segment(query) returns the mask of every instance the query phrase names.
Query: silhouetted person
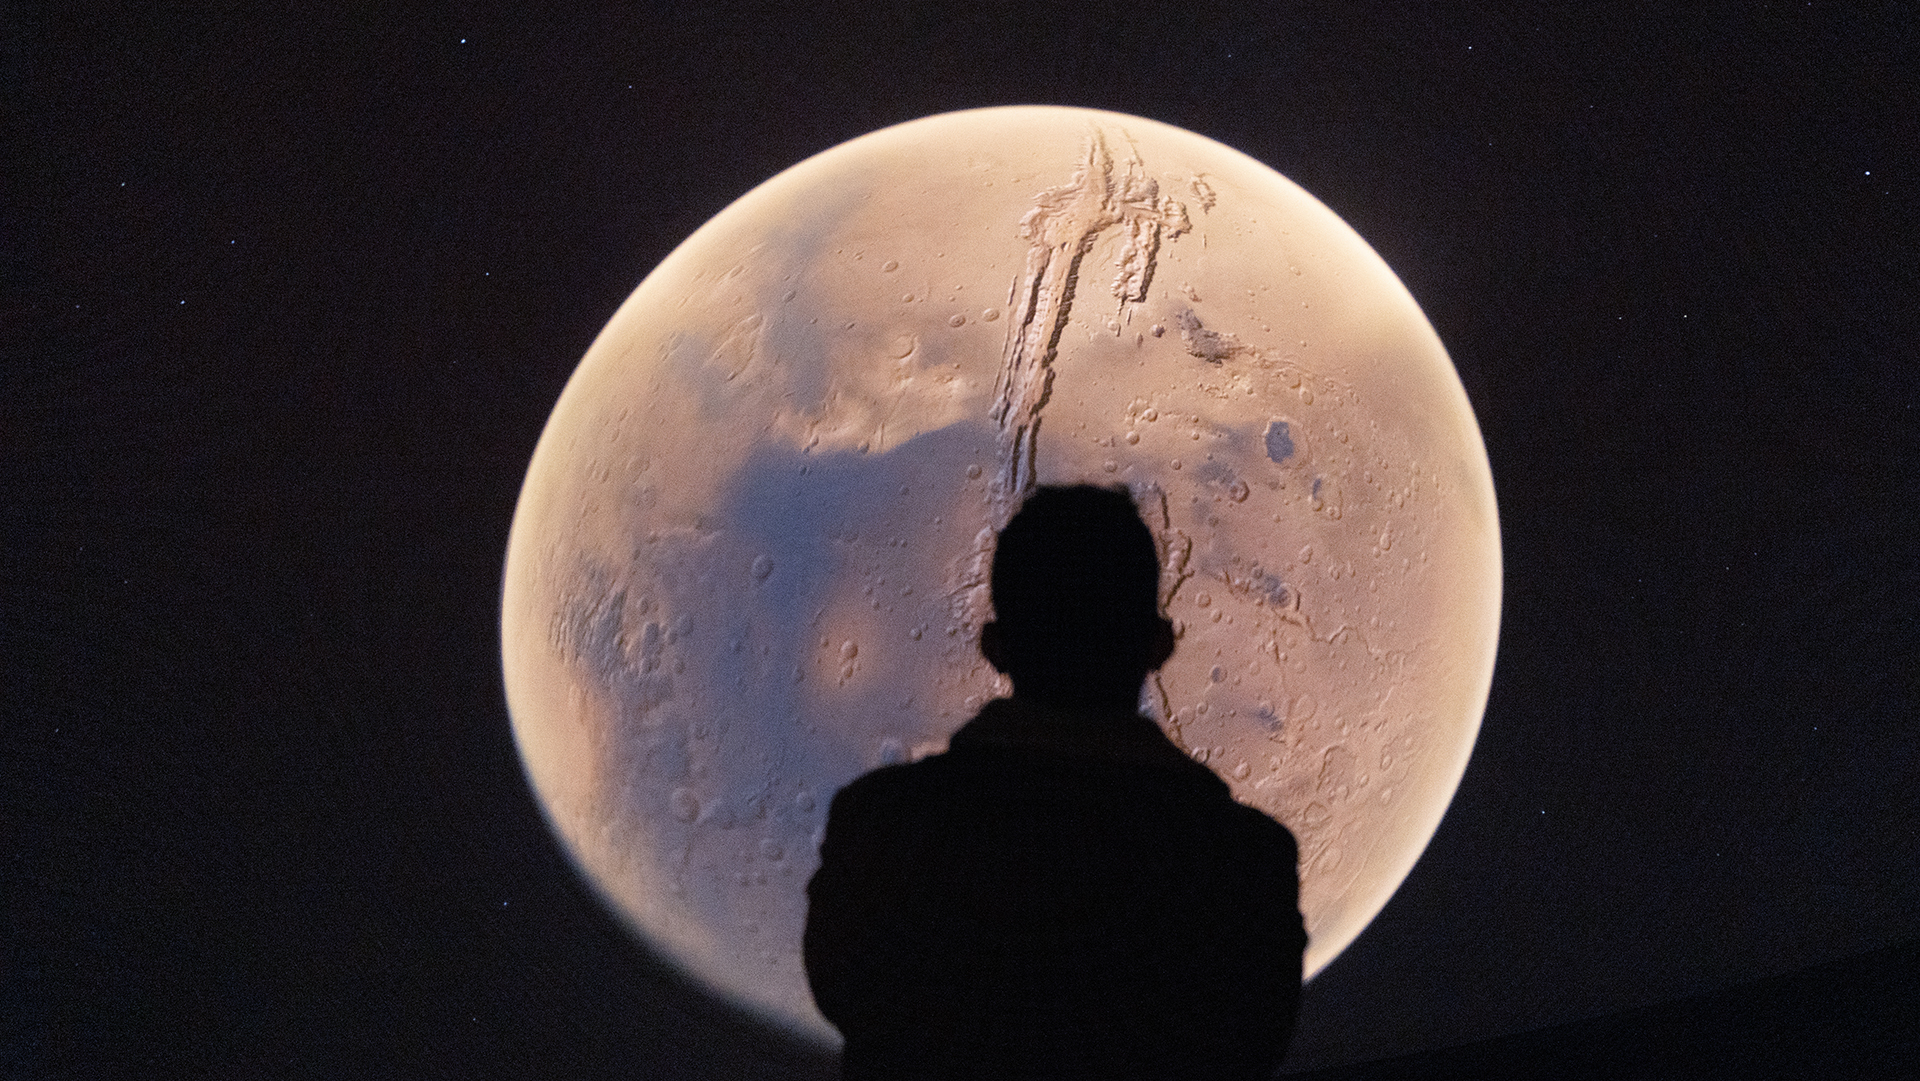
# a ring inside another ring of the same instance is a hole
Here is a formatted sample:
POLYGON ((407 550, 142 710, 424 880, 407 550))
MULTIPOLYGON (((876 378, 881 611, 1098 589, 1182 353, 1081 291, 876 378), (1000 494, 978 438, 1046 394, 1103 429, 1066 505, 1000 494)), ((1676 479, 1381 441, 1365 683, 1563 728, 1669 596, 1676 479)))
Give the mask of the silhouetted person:
POLYGON ((861 776, 833 799, 818 872, 810 882, 804 961, 815 1001, 846 1038, 842 1069, 848 1081, 912 1078, 1267 1078, 1283 1055, 1297 1014, 1303 945, 1294 839, 1278 822, 1231 800, 1226 784, 1182 752, 1137 710, 1142 680, 1172 655, 1173 630, 1158 612, 1158 560, 1151 535, 1123 490, 1039 488, 1002 532, 993 562, 991 589, 997 620, 981 629, 981 652, 1015 687, 954 734, 948 752, 861 776))

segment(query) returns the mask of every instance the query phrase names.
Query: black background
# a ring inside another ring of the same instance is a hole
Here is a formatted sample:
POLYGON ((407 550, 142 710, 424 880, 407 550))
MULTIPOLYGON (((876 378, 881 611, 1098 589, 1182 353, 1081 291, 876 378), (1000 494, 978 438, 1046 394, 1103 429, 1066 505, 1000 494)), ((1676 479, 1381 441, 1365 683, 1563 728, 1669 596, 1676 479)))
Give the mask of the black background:
POLYGON ((5 449, 0 590, 4 1072, 26 1076, 815 1077, 831 1067, 678 981, 601 909, 552 841, 518 766, 500 689, 496 606, 507 528, 532 446, 572 366, 639 277, 710 216, 779 169, 877 127, 953 108, 1035 101, 1116 109, 1191 128, 1270 163, 1344 216, 1402 277, 1446 343, 1481 421, 1499 494, 1507 584, 1498 668, 1474 761, 1429 851, 1374 926, 1309 987, 1290 1068, 1374 1059, 1625 1010, 1825 962, 1844 981, 1849 958, 1920 934, 1920 764, 1914 732, 1920 371, 1920 19, 1909 4, 1790 3, 1542 7, 1301 3, 1215 13, 1190 5, 539 6, 209 5, 188 12, 89 4, 3 5, 0 433, 5 449))

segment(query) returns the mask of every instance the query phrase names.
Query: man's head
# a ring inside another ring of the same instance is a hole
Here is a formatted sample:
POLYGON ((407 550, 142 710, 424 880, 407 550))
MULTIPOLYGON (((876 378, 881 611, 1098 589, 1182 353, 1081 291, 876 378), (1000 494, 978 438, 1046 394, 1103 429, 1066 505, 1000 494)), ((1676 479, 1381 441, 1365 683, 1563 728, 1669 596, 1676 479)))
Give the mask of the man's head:
POLYGON ((995 668, 1011 677, 1019 696, 1072 704, 1134 705, 1144 676, 1164 663, 1174 648, 1171 627, 1158 611, 1159 561, 1153 538, 1125 490, 1079 486, 1037 488, 1001 533, 992 564, 991 592, 997 619, 982 629, 981 650, 995 668))

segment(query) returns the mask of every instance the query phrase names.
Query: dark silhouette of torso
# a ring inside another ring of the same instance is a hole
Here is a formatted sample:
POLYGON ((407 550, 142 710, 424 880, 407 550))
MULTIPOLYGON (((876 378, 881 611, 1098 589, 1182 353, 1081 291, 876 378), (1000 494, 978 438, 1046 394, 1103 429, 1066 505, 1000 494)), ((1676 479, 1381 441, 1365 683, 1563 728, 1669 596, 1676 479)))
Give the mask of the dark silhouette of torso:
POLYGON ((1267 816, 1233 801, 1224 782, 1180 751, 1151 721, 1126 711, 1053 709, 1016 698, 996 701, 954 735, 947 753, 869 773, 839 792, 832 804, 818 872, 810 883, 804 959, 816 1002, 845 1037, 844 1076, 850 1081, 878 1078, 1265 1078, 1278 1065, 1297 1014, 1304 935, 1298 907, 1296 848, 1290 832, 1267 816))

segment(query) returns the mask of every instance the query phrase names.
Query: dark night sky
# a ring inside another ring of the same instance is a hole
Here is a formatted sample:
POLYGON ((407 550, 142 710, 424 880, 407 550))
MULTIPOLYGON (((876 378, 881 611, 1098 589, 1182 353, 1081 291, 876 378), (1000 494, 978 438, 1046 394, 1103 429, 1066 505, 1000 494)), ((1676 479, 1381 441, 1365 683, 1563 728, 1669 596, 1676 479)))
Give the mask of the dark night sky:
POLYGON ((496 604, 507 529, 527 459, 562 385, 595 333, 647 270, 712 214, 781 168, 877 127, 952 108, 1040 101, 1115 109, 1191 128, 1270 163, 1344 216, 1404 280, 1450 350, 1483 427, 1500 502, 1507 583, 1499 660, 1483 730, 1458 796, 1422 861, 1374 926, 1309 988, 1291 1066, 1332 1067, 1641 1007, 1910 941, 1920 930, 1915 521, 1920 511, 1920 19, 1910 5, 1815 3, 1605 6, 1603 14, 1444 5, 1269 4, 1257 16, 1198 13, 1188 5, 827 5, 802 16, 735 5, 454 5, 440 12, 229 4, 193 15, 86 4, 0 4, 0 349, 0 602, 6 732, 0 747, 0 1073, 25 1076, 818 1077, 826 1066, 675 980, 602 911, 551 840, 518 766, 500 690, 496 604))

